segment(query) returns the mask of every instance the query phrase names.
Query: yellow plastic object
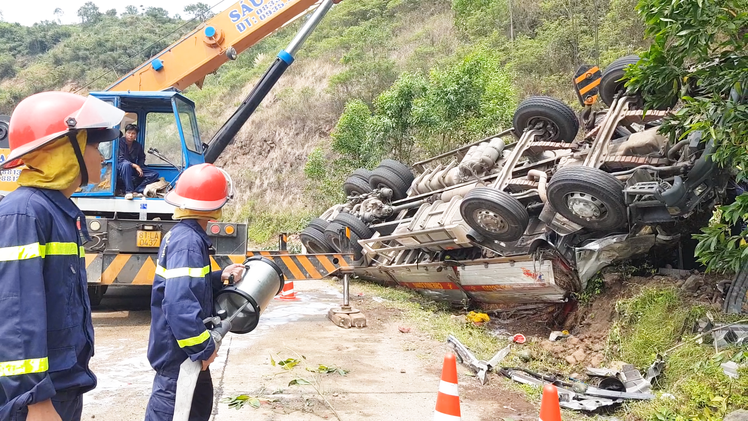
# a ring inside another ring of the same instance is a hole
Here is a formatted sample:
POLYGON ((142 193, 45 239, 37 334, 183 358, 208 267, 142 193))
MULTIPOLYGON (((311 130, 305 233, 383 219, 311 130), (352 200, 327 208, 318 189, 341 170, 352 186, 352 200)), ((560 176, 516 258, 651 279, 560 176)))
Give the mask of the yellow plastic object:
POLYGON ((275 31, 303 15, 305 11, 316 4, 318 0, 252 0, 237 2, 201 25, 196 29, 134 69, 117 82, 108 87, 106 91, 159 91, 172 87, 182 90, 195 83, 201 88, 205 76, 215 71, 222 65, 275 31))
POLYGON ((473 311, 472 311, 466 315, 467 320, 472 322, 475 323, 481 323, 490 321, 490 319, 488 315, 484 313, 477 313, 473 311))

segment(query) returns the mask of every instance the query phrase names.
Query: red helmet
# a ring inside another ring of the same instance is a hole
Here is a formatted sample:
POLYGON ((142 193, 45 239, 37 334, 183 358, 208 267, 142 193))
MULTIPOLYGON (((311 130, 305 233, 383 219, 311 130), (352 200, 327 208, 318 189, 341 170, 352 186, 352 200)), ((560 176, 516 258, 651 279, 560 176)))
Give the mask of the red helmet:
POLYGON ((176 184, 176 188, 167 194, 165 198, 166 202, 181 208, 200 211, 211 211, 219 209, 226 203, 231 195, 231 185, 230 178, 227 173, 211 164, 205 163, 190 167, 183 172, 176 184))
POLYGON ((88 130, 88 143, 93 143, 111 141, 118 137, 119 131, 111 128, 120 124, 125 112, 94 97, 87 97, 65 92, 42 92, 28 97, 21 101, 15 109, 10 119, 8 136, 11 152, 2 168, 8 169, 22 165, 21 156, 40 148, 74 130, 88 130))

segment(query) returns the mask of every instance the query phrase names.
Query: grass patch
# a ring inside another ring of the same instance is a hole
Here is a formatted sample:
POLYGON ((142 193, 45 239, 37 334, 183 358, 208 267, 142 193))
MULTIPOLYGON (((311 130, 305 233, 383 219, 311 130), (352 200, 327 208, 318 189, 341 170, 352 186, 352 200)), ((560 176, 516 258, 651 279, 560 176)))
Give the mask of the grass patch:
MULTIPOLYGON (((720 364, 732 360, 742 361, 745 357, 738 347, 732 347, 716 352, 712 346, 688 340, 696 336, 690 333, 695 321, 704 315, 709 309, 702 305, 693 305, 680 296, 674 287, 644 288, 636 297, 618 302, 617 308, 620 318, 611 331, 610 341, 613 345, 613 358, 634 364, 640 371, 644 371, 654 360, 657 354, 667 352, 664 356, 666 365, 662 377, 654 387, 657 396, 667 392, 675 398, 659 398, 652 401, 628 404, 627 419, 668 420, 720 420, 730 411, 748 407, 748 370, 744 370, 740 379, 734 380, 724 374, 720 364), (686 342, 678 348, 670 351, 675 345, 686 342)), ((719 323, 734 321, 735 317, 730 317, 714 312, 719 323)))
POLYGON ((367 295, 377 296, 386 299, 382 304, 387 309, 397 309, 403 311, 402 318, 415 325, 417 329, 436 341, 445 342, 448 336, 452 334, 469 349, 479 359, 488 360, 500 349, 506 345, 507 341, 494 336, 484 326, 476 326, 471 323, 467 323, 464 315, 456 316, 456 311, 444 303, 435 302, 419 294, 407 289, 399 287, 384 287, 373 283, 360 280, 356 280, 351 286, 367 295))
POLYGON ((290 209, 286 209, 275 211, 263 206, 259 205, 254 201, 248 201, 238 209, 234 210, 228 210, 223 216, 222 220, 248 223, 248 245, 266 249, 277 249, 278 244, 277 235, 280 233, 295 233, 301 231, 314 216, 304 211, 290 209))

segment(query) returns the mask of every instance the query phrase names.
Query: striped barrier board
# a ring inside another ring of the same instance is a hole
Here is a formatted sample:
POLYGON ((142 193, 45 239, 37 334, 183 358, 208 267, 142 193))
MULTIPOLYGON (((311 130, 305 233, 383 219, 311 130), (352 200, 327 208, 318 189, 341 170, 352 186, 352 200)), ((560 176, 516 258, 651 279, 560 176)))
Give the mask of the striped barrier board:
MULTIPOLYGON (((151 285, 155 276, 156 260, 156 254, 94 254, 86 253, 86 266, 88 282, 105 285, 121 285, 125 284, 142 285, 151 285)), ((210 256, 211 264, 211 270, 218 270, 233 263, 241 263, 247 258, 242 255, 210 256)))
POLYGON ((281 268, 286 278, 290 280, 299 280, 322 279, 339 268, 352 265, 352 256, 347 254, 291 254, 286 251, 247 251, 247 257, 260 256, 270 259, 281 268))
MULTIPOLYGON (((351 257, 343 254, 290 254, 285 251, 248 251, 246 255, 219 255, 210 257, 212 270, 218 270, 233 263, 243 263, 247 257, 262 256, 274 261, 282 270, 287 279, 292 280, 322 279, 342 266, 350 265, 351 257)), ((85 257, 88 280, 90 284, 111 285, 151 285, 155 276, 156 260, 156 254, 97 254, 87 253, 85 257)))

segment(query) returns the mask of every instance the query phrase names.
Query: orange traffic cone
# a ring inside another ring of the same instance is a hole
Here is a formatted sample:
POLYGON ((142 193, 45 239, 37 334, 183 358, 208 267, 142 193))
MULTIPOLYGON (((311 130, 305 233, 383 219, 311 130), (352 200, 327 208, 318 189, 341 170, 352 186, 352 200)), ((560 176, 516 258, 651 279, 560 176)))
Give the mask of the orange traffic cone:
POLYGON ((561 421, 561 416, 558 392, 557 388, 551 384, 546 384, 543 389, 539 419, 541 421, 561 421))
POLYGON ((434 421, 457 421, 461 420, 460 402, 458 392, 458 384, 456 362, 455 356, 451 353, 447 353, 444 358, 442 374, 438 392, 435 410, 434 421))
POLYGON ((286 300, 293 300, 297 299, 296 295, 294 290, 293 281, 289 280, 287 280, 284 285, 283 289, 279 295, 274 298, 276 298, 286 300))

